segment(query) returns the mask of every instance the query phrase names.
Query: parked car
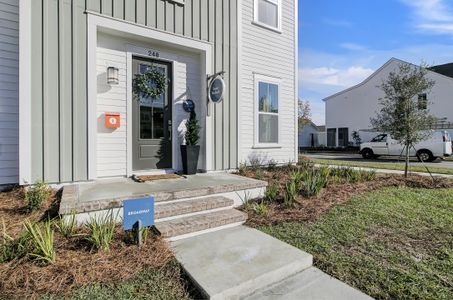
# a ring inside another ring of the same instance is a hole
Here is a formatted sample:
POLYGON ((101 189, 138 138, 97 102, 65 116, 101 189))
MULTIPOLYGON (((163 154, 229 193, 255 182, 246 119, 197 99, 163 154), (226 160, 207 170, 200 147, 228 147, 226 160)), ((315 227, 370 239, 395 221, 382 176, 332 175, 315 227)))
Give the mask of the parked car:
MULTIPOLYGON (((436 131, 431 137, 426 140, 414 145, 414 149, 410 149, 410 156, 414 157, 415 156, 421 161, 431 162, 437 158, 444 158, 452 155, 452 143, 450 135, 447 131, 436 131)), ((363 143, 360 146, 360 153, 364 159, 376 158, 380 156, 399 156, 404 155, 404 146, 399 143, 390 137, 390 135, 384 133, 378 135, 369 142, 363 143)))

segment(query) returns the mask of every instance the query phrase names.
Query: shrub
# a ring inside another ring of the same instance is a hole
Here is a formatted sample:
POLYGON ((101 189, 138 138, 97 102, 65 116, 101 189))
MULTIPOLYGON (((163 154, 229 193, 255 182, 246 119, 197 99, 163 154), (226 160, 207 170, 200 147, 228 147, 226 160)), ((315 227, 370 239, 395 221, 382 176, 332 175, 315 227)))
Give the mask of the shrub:
POLYGON ((360 171, 361 173, 361 177, 362 181, 372 181, 376 179, 376 171, 372 170, 373 171, 360 171))
POLYGON ((11 260, 14 256, 11 245, 13 241, 13 238, 8 235, 7 232, 5 223, 3 219, 2 220, 2 231, 1 244, 0 263, 2 263, 11 260))
POLYGON ((264 201, 262 201, 258 203, 254 203, 253 208, 254 212, 258 215, 262 216, 267 215, 268 211, 266 204, 265 205, 264 201))
POLYGON ((51 191, 49 187, 45 181, 37 181, 34 186, 30 187, 25 193, 26 209, 29 211, 33 211, 38 209, 41 207, 43 202, 44 202, 50 197, 51 191))
POLYGON ((250 157, 249 160, 250 168, 254 170, 255 170, 259 169, 262 165, 262 160, 261 158, 257 156, 252 156, 254 157, 250 157))
POLYGON ((58 217, 54 224, 57 229, 63 236, 67 238, 71 237, 74 233, 76 226, 76 214, 74 210, 69 217, 69 219, 66 219, 60 215, 58 217))
POLYGON ((269 171, 273 171, 276 167, 277 166, 277 162, 273 159, 270 159, 268 162, 267 167, 269 171))
POLYGON ((247 164, 245 163, 240 163, 238 170, 238 174, 241 175, 245 175, 247 170, 247 164))
POLYGON ((317 196, 321 190, 327 186, 329 181, 330 171, 328 168, 322 168, 318 169, 306 170, 302 172, 303 178, 300 184, 300 190, 306 197, 317 196))
POLYGON ((30 238, 30 242, 31 244, 28 250, 28 256, 36 260, 47 263, 51 263, 55 261, 54 236, 54 232, 51 227, 51 222, 49 221, 44 222, 41 227, 39 223, 31 223, 28 219, 24 223, 25 230, 30 238))
POLYGON ((287 183, 286 183, 285 187, 284 201, 283 203, 286 208, 294 207, 297 199, 298 193, 298 189, 296 181, 293 179, 292 179, 287 183))
POLYGON ((97 217, 95 216, 90 218, 90 220, 86 224, 87 229, 88 227, 89 232, 86 239, 96 250, 110 251, 110 244, 113 239, 113 237, 116 225, 115 221, 113 217, 112 212, 111 212, 102 216, 97 217))
POLYGON ((298 164, 299 165, 301 169, 313 169, 314 167, 314 165, 313 161, 312 161, 308 159, 301 159, 298 164))
POLYGON ((279 193, 279 189, 277 185, 276 184, 272 184, 267 187, 265 192, 264 197, 266 200, 271 202, 276 200, 277 197, 279 193))

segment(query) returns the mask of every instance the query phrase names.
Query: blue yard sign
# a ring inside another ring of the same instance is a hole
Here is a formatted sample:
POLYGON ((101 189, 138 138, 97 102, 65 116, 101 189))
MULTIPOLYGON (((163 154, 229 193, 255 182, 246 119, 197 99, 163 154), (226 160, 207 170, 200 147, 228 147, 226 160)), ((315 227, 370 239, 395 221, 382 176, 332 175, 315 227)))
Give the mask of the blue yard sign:
POLYGON ((149 197, 135 199, 131 199, 123 201, 123 226, 124 230, 128 230, 133 229, 134 225, 140 220, 141 224, 141 227, 146 227, 154 225, 154 197, 151 196, 149 197))

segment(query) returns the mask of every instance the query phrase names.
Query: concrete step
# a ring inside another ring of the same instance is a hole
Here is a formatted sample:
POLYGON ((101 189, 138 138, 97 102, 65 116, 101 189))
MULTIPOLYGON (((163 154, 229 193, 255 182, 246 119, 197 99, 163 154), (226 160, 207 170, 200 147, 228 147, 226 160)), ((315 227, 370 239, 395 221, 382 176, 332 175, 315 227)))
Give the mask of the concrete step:
POLYGON ((163 237, 172 240, 176 240, 209 232, 237 225, 243 224, 247 218, 247 214, 234 209, 229 209, 227 210, 209 212, 192 216, 183 217, 171 220, 161 222, 157 221, 155 225, 156 229, 160 232, 163 237))
MULTIPOLYGON (((298 249, 257 230, 242 226, 235 227, 205 234, 170 243, 176 257, 189 276, 200 289, 206 299, 240 299, 263 289, 267 289, 272 285, 301 272, 312 266, 312 255, 298 249)), ((272 299, 279 299, 278 296, 272 299)))
POLYGON ((170 203, 157 203, 155 207, 155 219, 160 221, 164 221, 168 220, 185 215, 191 214, 195 214, 201 212, 211 210, 218 210, 223 209, 232 208, 234 204, 234 200, 221 196, 211 196, 213 197, 197 198, 190 200, 179 201, 170 203))

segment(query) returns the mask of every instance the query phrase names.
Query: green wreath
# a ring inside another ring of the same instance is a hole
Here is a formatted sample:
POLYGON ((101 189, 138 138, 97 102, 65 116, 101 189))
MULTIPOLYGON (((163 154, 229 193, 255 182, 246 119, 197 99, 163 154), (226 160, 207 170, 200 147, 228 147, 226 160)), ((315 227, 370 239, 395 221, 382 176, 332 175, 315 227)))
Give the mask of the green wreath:
POLYGON ((168 83, 168 80, 165 75, 160 72, 157 68, 151 66, 146 72, 139 74, 135 74, 134 78, 133 83, 134 92, 143 97, 148 98, 157 98, 162 95, 165 91, 168 83), (152 80, 153 85, 148 84, 152 80))

